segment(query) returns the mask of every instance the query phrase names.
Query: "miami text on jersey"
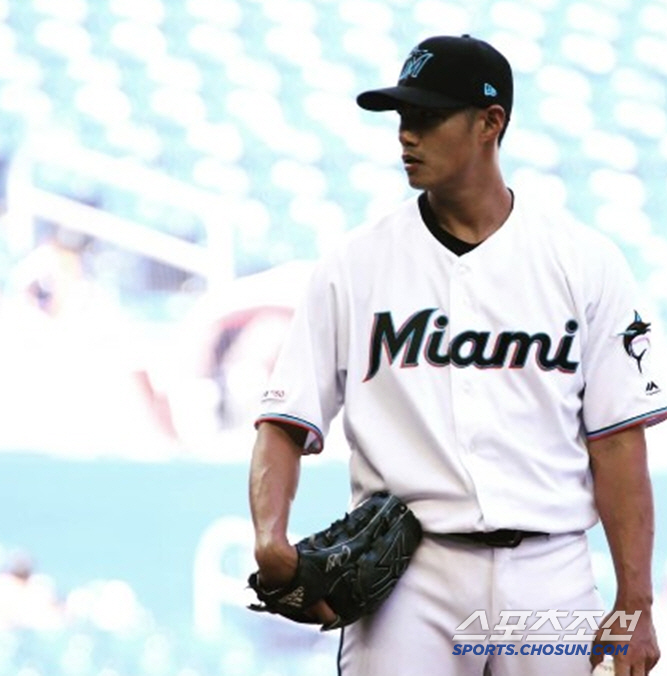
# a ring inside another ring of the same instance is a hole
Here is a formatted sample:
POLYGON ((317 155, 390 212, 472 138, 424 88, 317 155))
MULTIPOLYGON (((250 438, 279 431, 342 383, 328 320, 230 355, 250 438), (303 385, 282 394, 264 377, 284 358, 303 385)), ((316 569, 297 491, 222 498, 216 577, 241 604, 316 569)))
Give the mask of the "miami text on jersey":
POLYGON ((381 366, 383 353, 389 366, 401 355, 401 367, 417 367, 422 356, 430 364, 437 367, 452 365, 458 367, 474 366, 480 368, 522 368, 526 365, 532 346, 536 346, 533 352, 536 362, 541 369, 548 371, 557 370, 567 373, 575 373, 580 363, 570 359, 570 351, 579 325, 573 318, 565 323, 565 333, 553 348, 555 341, 548 333, 539 332, 532 335, 522 331, 504 331, 496 334, 492 341, 492 334, 488 331, 464 331, 455 336, 447 344, 445 338, 449 318, 433 307, 413 313, 396 331, 391 312, 380 312, 375 314, 370 343, 368 370, 364 380, 368 381, 376 375, 381 366))

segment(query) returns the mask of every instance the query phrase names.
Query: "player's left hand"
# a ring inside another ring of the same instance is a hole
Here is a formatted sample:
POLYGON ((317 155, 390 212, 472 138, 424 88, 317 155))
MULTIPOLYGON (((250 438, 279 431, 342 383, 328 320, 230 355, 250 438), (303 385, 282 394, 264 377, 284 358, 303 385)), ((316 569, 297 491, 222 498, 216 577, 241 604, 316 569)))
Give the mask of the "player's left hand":
MULTIPOLYGON (((602 636, 605 630, 602 628, 614 612, 624 609, 616 605, 612 611, 602 622, 596 634, 594 645, 628 646, 624 655, 621 651, 614 655, 615 676, 646 676, 655 666, 660 658, 660 652, 650 609, 643 610, 634 630, 630 641, 621 641, 603 640, 602 636)), ((609 629, 608 635, 624 635, 628 633, 628 628, 622 626, 620 619, 616 619, 609 629)), ((603 655, 592 654, 590 659, 594 668, 603 659, 603 655)), ((627 610, 627 614, 633 614, 627 610)))

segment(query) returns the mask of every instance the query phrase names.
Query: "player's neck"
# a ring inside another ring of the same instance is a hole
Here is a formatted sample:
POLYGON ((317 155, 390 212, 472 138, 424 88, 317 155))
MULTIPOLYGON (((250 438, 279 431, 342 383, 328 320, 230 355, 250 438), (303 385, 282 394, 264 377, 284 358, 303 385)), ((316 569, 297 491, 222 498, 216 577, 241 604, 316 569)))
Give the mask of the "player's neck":
POLYGON ((436 191, 427 191, 429 203, 441 227, 460 240, 474 244, 480 243, 489 237, 503 225, 512 211, 514 200, 513 194, 500 179, 491 190, 488 186, 477 190, 471 189, 455 196, 441 194, 436 191))

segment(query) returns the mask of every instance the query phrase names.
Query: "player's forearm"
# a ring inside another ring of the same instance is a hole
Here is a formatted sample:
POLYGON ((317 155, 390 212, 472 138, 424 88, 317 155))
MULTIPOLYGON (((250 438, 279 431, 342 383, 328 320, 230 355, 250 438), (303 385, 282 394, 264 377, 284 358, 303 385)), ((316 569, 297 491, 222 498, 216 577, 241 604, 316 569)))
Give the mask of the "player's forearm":
POLYGON ((590 443, 590 449, 596 503, 609 545, 617 580, 617 605, 629 611, 638 610, 649 610, 652 603, 652 585, 651 568, 654 533, 654 511, 651 484, 647 467, 643 429, 636 427, 590 443))
POLYGON ((283 429, 271 423, 262 423, 259 427, 251 462, 249 490, 250 505, 255 533, 255 554, 261 567, 262 559, 270 558, 273 551, 287 544, 287 532, 290 509, 296 492, 299 476, 301 450, 283 429))

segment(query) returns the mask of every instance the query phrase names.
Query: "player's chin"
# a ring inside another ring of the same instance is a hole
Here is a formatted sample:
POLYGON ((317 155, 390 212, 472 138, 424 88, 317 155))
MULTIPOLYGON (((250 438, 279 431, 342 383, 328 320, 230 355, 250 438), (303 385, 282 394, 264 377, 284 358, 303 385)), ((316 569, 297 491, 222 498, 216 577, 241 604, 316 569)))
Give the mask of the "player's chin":
POLYGON ((426 184, 423 177, 419 177, 418 172, 412 171, 406 171, 408 183, 412 188, 417 189, 426 189, 426 184))

